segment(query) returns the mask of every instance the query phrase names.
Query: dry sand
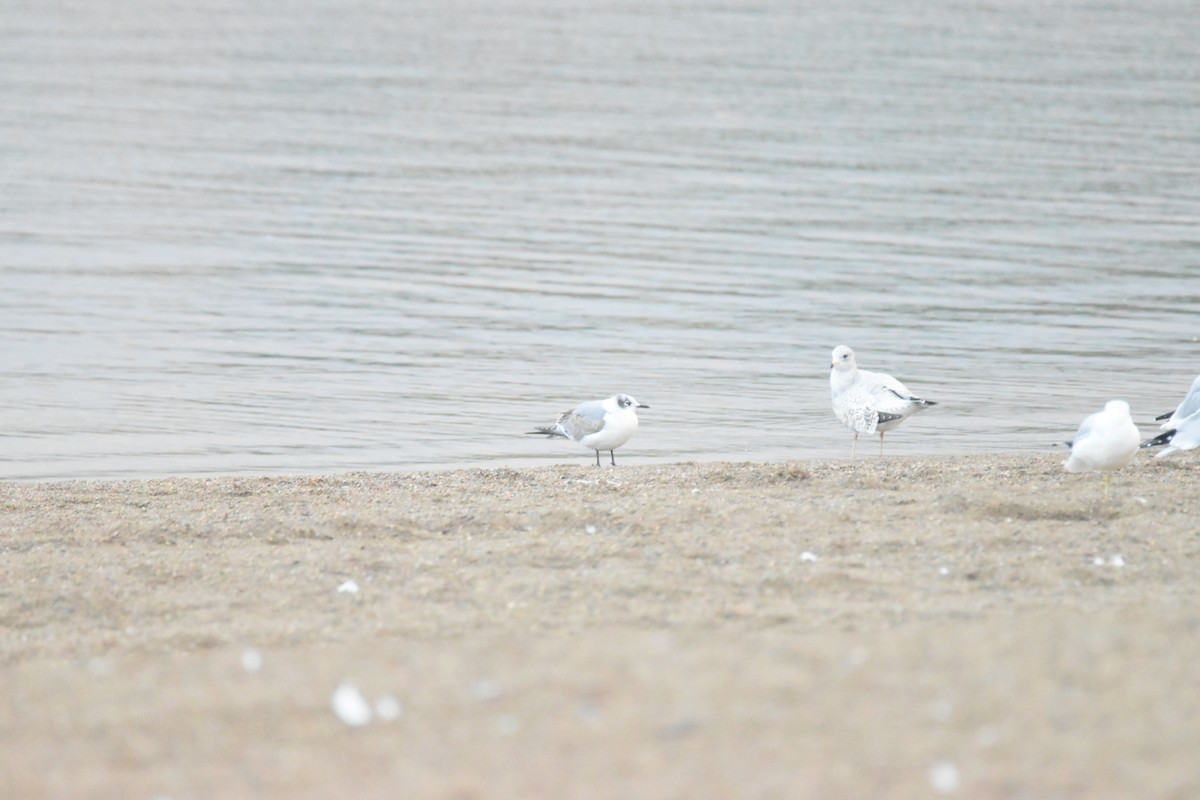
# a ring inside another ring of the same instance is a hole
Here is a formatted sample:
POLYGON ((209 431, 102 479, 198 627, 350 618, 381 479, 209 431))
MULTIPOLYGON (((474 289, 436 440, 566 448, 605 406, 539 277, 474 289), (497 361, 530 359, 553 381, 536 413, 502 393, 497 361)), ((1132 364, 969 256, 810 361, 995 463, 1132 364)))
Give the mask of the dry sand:
POLYGON ((1142 459, 1117 475, 1109 504, 1099 476, 1064 474, 1059 457, 862 458, 856 463, 720 464, 480 470, 440 473, 0 485, 0 671, 0 796, 8 798, 685 798, 708 797, 857 798, 961 796, 975 798, 1200 797, 1200 463, 1142 459), (401 703, 400 717, 351 728, 331 710, 330 696, 342 681, 356 685, 370 702, 391 695, 401 703), (248 647, 262 655, 257 672, 242 666, 248 647))

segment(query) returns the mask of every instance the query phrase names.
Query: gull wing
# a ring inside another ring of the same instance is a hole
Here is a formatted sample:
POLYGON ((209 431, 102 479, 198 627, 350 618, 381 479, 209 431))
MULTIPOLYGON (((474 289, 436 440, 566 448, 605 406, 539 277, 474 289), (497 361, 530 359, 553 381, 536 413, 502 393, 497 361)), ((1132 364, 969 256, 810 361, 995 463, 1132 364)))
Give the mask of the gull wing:
POLYGON ((1193 382, 1188 393, 1175 411, 1159 418, 1167 421, 1162 425, 1163 429, 1180 425, 1188 418, 1200 410, 1200 375, 1193 382))
POLYGON ((1092 434, 1096 427, 1097 419, 1101 414, 1097 413, 1091 415, 1084 419, 1073 438, 1068 442, 1068 446, 1073 447, 1081 441, 1092 434))
POLYGON ((1170 446, 1155 457, 1162 457, 1170 453, 1180 450, 1189 450, 1200 447, 1200 409, 1180 422, 1178 428, 1172 432, 1174 436, 1170 439, 1170 446))
POLYGON ((838 419, 859 434, 873 434, 880 421, 872 386, 860 382, 835 398, 833 408, 838 419))
POLYGON ((860 371, 864 386, 869 393, 871 406, 877 411, 885 415, 904 415, 912 405, 926 403, 920 398, 915 396, 900 382, 888 374, 860 371))
POLYGON ((583 404, 569 411, 561 413, 557 421, 557 427, 571 439, 577 441, 584 437, 598 432, 603 429, 607 410, 601 401, 592 401, 583 404))

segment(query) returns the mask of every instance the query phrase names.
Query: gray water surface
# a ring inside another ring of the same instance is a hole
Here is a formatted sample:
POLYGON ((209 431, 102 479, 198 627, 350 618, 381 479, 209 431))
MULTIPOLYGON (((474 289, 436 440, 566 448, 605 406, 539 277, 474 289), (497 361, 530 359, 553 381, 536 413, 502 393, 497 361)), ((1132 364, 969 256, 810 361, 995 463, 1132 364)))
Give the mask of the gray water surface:
POLYGON ((841 342, 939 405, 887 436, 892 456, 1048 449, 1112 396, 1127 399, 1148 434, 1152 417, 1174 407, 1200 368, 1200 21, 1191 2, 785 2, 334 2, 323 0, 168 3, 134 0, 120 4, 7 2, 0 28, 0 479, 220 473, 295 473, 590 462, 590 450, 521 434, 578 401, 627 391, 652 407, 618 462, 847 457, 851 439, 828 409, 829 351, 841 342))

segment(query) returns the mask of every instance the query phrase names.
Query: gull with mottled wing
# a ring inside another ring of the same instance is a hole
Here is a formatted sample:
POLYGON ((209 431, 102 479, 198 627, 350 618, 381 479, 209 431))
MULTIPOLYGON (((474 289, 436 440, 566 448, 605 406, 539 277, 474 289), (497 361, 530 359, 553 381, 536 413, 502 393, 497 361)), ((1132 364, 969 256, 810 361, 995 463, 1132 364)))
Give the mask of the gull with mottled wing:
POLYGON ((837 419, 853 431, 852 458, 854 458, 857 441, 860 434, 870 435, 878 432, 880 437, 880 454, 883 455, 883 434, 899 425, 908 417, 938 403, 925 400, 913 394, 901 383, 890 375, 862 370, 857 367, 854 350, 842 344, 833 350, 830 377, 832 406, 837 419))
POLYGON ((555 424, 548 426, 539 426, 528 434, 566 438, 579 443, 596 451, 596 465, 600 467, 600 452, 607 450, 610 454, 611 463, 615 466, 615 449, 626 443, 639 426, 635 408, 650 408, 627 394, 619 394, 606 399, 586 402, 573 409, 560 414, 555 424))

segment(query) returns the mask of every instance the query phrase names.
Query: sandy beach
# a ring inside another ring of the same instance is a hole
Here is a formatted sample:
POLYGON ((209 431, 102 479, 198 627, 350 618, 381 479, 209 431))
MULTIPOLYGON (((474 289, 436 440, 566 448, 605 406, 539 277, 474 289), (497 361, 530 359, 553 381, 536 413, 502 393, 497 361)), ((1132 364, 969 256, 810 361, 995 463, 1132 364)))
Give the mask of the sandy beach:
POLYGON ((1116 475, 1108 502, 1099 475, 1066 475, 1061 454, 761 464, 711 463, 596 468, 585 463, 527 470, 0 485, 0 664, 6 689, 0 707, 0 795, 15 798, 630 798, 762 797, 1189 798, 1200 796, 1200 462, 1142 457, 1116 475), (355 727, 335 715, 330 698, 341 683, 361 691, 373 718, 355 727))

